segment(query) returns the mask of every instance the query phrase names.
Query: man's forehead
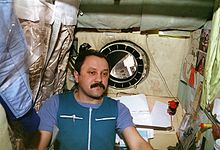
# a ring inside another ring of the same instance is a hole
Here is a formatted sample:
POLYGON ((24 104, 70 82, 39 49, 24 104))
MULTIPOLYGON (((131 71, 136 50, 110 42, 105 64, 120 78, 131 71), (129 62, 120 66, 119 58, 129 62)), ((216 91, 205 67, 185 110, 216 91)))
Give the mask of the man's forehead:
POLYGON ((107 60, 105 58, 96 56, 94 55, 90 55, 92 56, 88 56, 86 57, 84 62, 89 61, 93 61, 95 62, 100 61, 104 61, 101 63, 106 62, 108 64, 107 60))
POLYGON ((90 56, 87 56, 83 64, 81 65, 88 68, 95 68, 93 69, 97 68, 104 67, 107 69, 109 69, 108 67, 108 63, 105 58, 100 57, 96 56, 92 56, 94 55, 90 56))

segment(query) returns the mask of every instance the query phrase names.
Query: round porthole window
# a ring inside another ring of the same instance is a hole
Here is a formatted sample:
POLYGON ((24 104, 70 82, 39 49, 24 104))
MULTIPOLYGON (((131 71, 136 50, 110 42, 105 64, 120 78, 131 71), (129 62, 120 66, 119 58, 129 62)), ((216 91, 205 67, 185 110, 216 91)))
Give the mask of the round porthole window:
POLYGON ((115 41, 108 44, 103 47, 100 51, 102 53, 106 55, 110 62, 111 68, 112 68, 110 73, 109 86, 113 87, 114 88, 124 88, 137 87, 135 86, 143 80, 143 79, 147 77, 149 72, 150 62, 149 58, 146 52, 140 47, 134 43, 130 41, 123 41, 119 40, 121 41, 115 41))

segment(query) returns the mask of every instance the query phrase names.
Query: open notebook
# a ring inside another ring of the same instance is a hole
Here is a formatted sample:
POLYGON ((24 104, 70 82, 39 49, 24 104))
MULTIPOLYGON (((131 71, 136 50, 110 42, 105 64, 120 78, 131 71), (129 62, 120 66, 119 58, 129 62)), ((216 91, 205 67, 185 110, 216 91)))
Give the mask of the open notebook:
MULTIPOLYGON (((149 110, 148 104, 146 98, 147 97, 143 94, 139 94, 135 95, 123 96, 115 98, 128 107, 133 118, 133 121, 135 125, 150 125, 151 127, 152 123, 151 114, 149 110)), ((144 139, 145 137, 146 141, 147 139, 152 138, 154 137, 154 133, 153 129, 141 128, 137 128, 137 129, 144 139)))

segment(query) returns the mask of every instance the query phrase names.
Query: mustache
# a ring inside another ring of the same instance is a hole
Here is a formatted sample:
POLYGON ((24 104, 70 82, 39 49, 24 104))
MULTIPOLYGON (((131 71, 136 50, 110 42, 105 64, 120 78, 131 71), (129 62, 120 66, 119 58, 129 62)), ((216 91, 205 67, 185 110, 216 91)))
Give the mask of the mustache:
POLYGON ((93 84, 89 87, 92 88, 94 88, 99 86, 100 87, 104 89, 105 89, 104 83, 103 85, 102 82, 98 82, 93 84))

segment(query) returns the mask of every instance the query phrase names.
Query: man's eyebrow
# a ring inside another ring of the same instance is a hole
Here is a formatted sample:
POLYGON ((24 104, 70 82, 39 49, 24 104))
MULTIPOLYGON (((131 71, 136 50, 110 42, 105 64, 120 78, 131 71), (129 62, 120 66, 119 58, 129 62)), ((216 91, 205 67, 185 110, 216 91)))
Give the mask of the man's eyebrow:
POLYGON ((108 69, 104 69, 103 72, 110 72, 110 70, 108 69))
MULTIPOLYGON (((89 69, 96 70, 98 69, 95 67, 90 67, 89 66, 88 71, 89 69)), ((104 70, 103 68, 103 72, 105 69, 105 71, 109 71, 109 68, 105 68, 104 70)))

